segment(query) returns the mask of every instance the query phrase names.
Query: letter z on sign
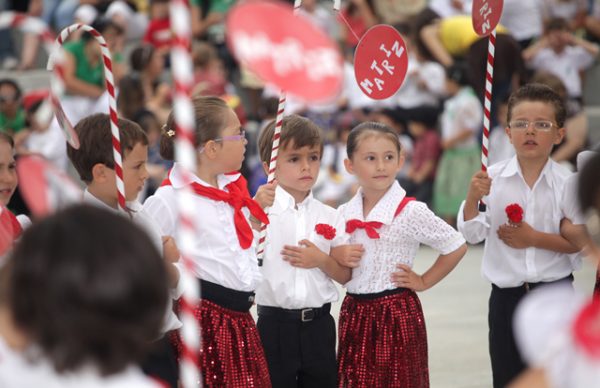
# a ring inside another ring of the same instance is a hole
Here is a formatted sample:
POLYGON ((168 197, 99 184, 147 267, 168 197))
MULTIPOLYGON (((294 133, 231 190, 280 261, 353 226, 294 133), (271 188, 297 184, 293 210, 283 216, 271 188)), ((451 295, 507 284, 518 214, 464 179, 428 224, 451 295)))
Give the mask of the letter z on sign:
POLYGON ((405 41, 397 30, 388 25, 376 25, 369 29, 361 39, 355 51, 354 65, 355 77, 360 89, 368 96, 373 99, 379 100, 387 98, 395 94, 402 84, 406 75, 408 64, 408 59, 405 41))

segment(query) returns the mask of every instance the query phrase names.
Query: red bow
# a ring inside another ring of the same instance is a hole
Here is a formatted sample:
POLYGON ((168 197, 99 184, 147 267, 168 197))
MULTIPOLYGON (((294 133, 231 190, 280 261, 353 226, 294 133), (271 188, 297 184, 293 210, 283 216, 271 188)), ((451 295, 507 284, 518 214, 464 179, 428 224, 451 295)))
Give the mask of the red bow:
POLYGON ((268 218, 258 203, 251 198, 248 193, 241 188, 236 181, 227 185, 228 192, 211 187, 204 186, 194 182, 190 184, 196 194, 218 201, 226 202, 234 208, 234 222, 238 238, 241 248, 246 249, 250 247, 253 239, 253 235, 252 230, 241 209, 246 206, 252 215, 264 224, 269 224, 268 218))
POLYGON ((364 222, 357 219, 353 219, 346 222, 346 233, 352 233, 358 228, 364 229, 368 237, 372 239, 379 239, 380 237, 379 233, 375 230, 380 228, 383 224, 382 222, 372 221, 368 222, 364 222))

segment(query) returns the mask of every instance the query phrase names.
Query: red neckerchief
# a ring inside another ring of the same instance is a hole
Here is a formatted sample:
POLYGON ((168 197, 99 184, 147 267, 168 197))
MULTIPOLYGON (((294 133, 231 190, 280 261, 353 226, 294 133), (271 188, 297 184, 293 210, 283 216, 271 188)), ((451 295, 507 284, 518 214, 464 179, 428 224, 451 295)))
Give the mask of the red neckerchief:
MULTIPOLYGON (((251 198, 248 192, 245 178, 241 174, 238 179, 224 186, 228 191, 206 186, 193 182, 190 185, 196 194, 217 201, 222 201, 227 203, 234 208, 234 222, 239 243, 241 248, 246 249, 250 247, 253 239, 253 234, 252 229, 242 211, 242 207, 247 207, 252 215, 264 224, 269 224, 268 218, 259 204, 251 198)), ((168 177, 162 182, 161 186, 170 186, 171 182, 168 177)))
MULTIPOLYGON (((371 239, 379 239, 380 236, 376 229, 379 229, 384 223, 375 221, 364 222, 357 219, 352 219, 346 222, 346 233, 353 233, 357 228, 361 229, 365 229, 367 236, 371 239)), ((404 197, 398 206, 395 212, 394 217, 398 216, 405 206, 411 201, 416 199, 413 197, 404 197)))
POLYGON ((0 255, 4 254, 8 250, 9 250, 15 240, 20 236, 22 232, 22 228, 19 222, 13 213, 6 208, 0 207, 0 255))

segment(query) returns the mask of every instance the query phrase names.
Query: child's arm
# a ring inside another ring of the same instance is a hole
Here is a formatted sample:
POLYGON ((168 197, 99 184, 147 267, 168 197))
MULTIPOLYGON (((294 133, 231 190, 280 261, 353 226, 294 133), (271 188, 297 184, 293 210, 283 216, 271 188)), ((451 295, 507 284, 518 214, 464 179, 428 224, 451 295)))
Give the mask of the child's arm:
POLYGON ((345 244, 330 248, 330 256, 341 265, 345 267, 354 268, 358 267, 361 259, 364 252, 364 247, 360 244, 345 244))
POLYGON ((176 288, 179 282, 180 276, 179 270, 176 268, 175 264, 179 259, 180 253, 176 244, 174 240, 171 236, 162 236, 163 248, 163 256, 165 261, 167 265, 166 267, 169 286, 171 289, 176 288))
MULTIPOLYGON (((275 197, 275 193, 277 182, 273 181, 272 183, 267 183, 263 185, 259 186, 253 200, 257 201, 262 208, 265 209, 273 205, 275 197)), ((261 225, 261 221, 251 216, 250 221, 253 229, 260 230, 261 225)))
POLYGON ((468 221, 473 219, 479 215, 479 211, 478 207, 479 203, 484 196, 489 195, 492 181, 486 172, 480 171, 475 173, 471 180, 463 210, 464 221, 468 221))
POLYGON ((501 225, 497 231, 498 237, 501 240, 507 245, 513 248, 520 249, 531 247, 569 254, 578 252, 580 250, 559 234, 555 234, 538 231, 525 222, 522 222, 517 225, 501 225))
POLYGON ((572 33, 568 32, 567 38, 570 44, 576 46, 580 46, 591 55, 595 57, 599 54, 600 50, 599 46, 596 44, 586 40, 578 37, 572 33))
POLYGON ((522 56, 524 61, 527 63, 531 61, 538 53, 539 51, 548 46, 548 42, 547 37, 543 37, 538 40, 538 41, 531 45, 522 52, 522 56))
POLYGON ((588 246, 592 243, 586 227, 583 223, 578 225, 572 223, 568 218, 564 218, 561 222, 560 231, 562 236, 568 240, 572 244, 580 250, 582 250, 587 246, 588 246))
POLYGON ((429 289, 443 279, 449 272, 453 270, 465 254, 467 250, 466 244, 462 244, 459 248, 446 255, 440 255, 432 266, 423 274, 419 275, 412 270, 408 265, 398 263, 397 267, 400 271, 392 273, 391 278, 392 282, 398 287, 408 288, 415 291, 423 291, 429 289))
POLYGON ((294 267, 307 269, 314 268, 320 268, 325 274, 339 283, 344 284, 351 279, 351 269, 340 264, 330 256, 322 251, 314 244, 306 239, 305 239, 299 242, 299 246, 292 246, 286 245, 281 252, 283 259, 288 262, 294 267))

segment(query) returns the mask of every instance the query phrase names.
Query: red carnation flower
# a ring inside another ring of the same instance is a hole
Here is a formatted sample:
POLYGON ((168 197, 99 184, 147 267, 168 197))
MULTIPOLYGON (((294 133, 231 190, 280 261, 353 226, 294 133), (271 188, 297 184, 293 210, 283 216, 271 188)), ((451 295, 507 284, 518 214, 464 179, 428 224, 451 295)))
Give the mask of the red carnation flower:
POLYGON ((523 218, 523 214, 524 212, 522 208, 519 204, 514 203, 507 206, 505 210, 508 218, 511 223, 516 224, 522 222, 523 218))
POLYGON ((323 236, 324 238, 328 240, 332 240, 336 235, 336 229, 333 227, 327 224, 316 224, 315 229, 316 233, 323 236))

